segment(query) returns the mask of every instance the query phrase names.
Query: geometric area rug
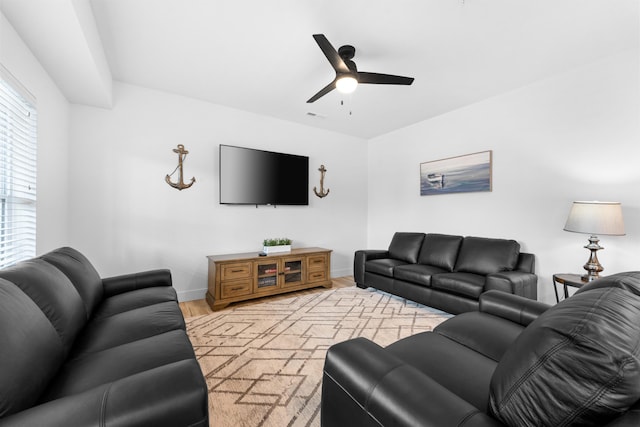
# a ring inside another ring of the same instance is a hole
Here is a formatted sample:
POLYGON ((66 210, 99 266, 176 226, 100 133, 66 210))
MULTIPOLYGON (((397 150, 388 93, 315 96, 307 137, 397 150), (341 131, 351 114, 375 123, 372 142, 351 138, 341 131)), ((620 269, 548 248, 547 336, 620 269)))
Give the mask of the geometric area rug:
POLYGON ((322 373, 326 351, 333 344, 357 337, 366 337, 382 346, 388 345, 402 338, 432 329, 451 315, 438 310, 373 289, 361 289, 353 286, 244 306, 232 307, 211 314, 187 318, 187 330, 209 388, 209 403, 210 425, 216 427, 320 427, 320 400, 322 373))

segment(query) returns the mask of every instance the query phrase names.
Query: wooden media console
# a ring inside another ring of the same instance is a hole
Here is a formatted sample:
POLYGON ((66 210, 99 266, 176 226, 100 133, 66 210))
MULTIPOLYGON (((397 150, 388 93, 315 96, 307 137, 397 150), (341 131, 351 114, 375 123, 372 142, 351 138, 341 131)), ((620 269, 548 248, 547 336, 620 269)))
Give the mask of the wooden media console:
POLYGON ((250 253, 230 254, 208 256, 208 290, 205 298, 213 311, 219 310, 234 302, 322 286, 328 288, 332 286, 330 274, 330 260, 331 250, 313 247, 293 249, 289 252, 270 254, 266 256, 259 256, 257 252, 250 253))

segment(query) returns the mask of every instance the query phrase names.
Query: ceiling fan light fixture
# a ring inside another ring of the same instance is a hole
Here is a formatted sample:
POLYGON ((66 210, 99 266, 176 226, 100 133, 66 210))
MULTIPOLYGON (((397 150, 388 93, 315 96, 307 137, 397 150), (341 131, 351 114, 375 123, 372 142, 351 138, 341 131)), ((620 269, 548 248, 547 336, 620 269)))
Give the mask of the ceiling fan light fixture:
POLYGON ((350 93, 354 92, 358 84, 358 82, 356 78, 350 75, 346 75, 341 77, 337 79, 336 84, 336 88, 339 92, 344 93, 350 93))
POLYGON ((355 54, 355 48, 350 45, 341 46, 337 51, 323 34, 314 34, 313 37, 336 73, 336 78, 309 99, 306 103, 312 103, 335 89, 342 93, 350 93, 354 91, 359 84, 407 85, 411 85, 415 78, 402 76, 358 71, 356 65, 352 60, 355 54))

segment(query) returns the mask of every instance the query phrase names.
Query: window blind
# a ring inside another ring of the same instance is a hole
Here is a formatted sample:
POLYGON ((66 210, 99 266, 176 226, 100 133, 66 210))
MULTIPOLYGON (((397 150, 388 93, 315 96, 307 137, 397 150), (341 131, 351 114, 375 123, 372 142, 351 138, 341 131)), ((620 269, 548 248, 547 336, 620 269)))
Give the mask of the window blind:
POLYGON ((37 117, 35 105, 31 98, 4 69, 0 69, 0 269, 12 265, 21 260, 35 256, 36 246, 36 171, 37 149, 37 117))

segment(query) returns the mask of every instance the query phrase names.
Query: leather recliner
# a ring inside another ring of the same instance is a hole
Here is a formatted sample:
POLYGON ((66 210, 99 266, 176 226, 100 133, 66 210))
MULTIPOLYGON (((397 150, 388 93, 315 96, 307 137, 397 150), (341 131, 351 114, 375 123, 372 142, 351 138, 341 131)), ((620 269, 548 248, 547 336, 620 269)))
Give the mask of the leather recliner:
POLYGON ((331 346, 326 356, 322 384, 321 427, 439 426, 492 427, 558 426, 615 427, 640 426, 640 272, 628 272, 605 277, 584 286, 571 297, 554 306, 498 291, 489 291, 481 295, 479 311, 460 314, 445 321, 432 331, 408 337, 383 348, 365 338, 358 338, 331 346))
POLYGON ((142 427, 208 426, 207 387, 187 334, 169 270, 157 270, 102 279, 86 257, 73 248, 60 248, 37 258, 26 261, 0 271, 0 427, 32 426, 55 427, 83 426, 142 427))

